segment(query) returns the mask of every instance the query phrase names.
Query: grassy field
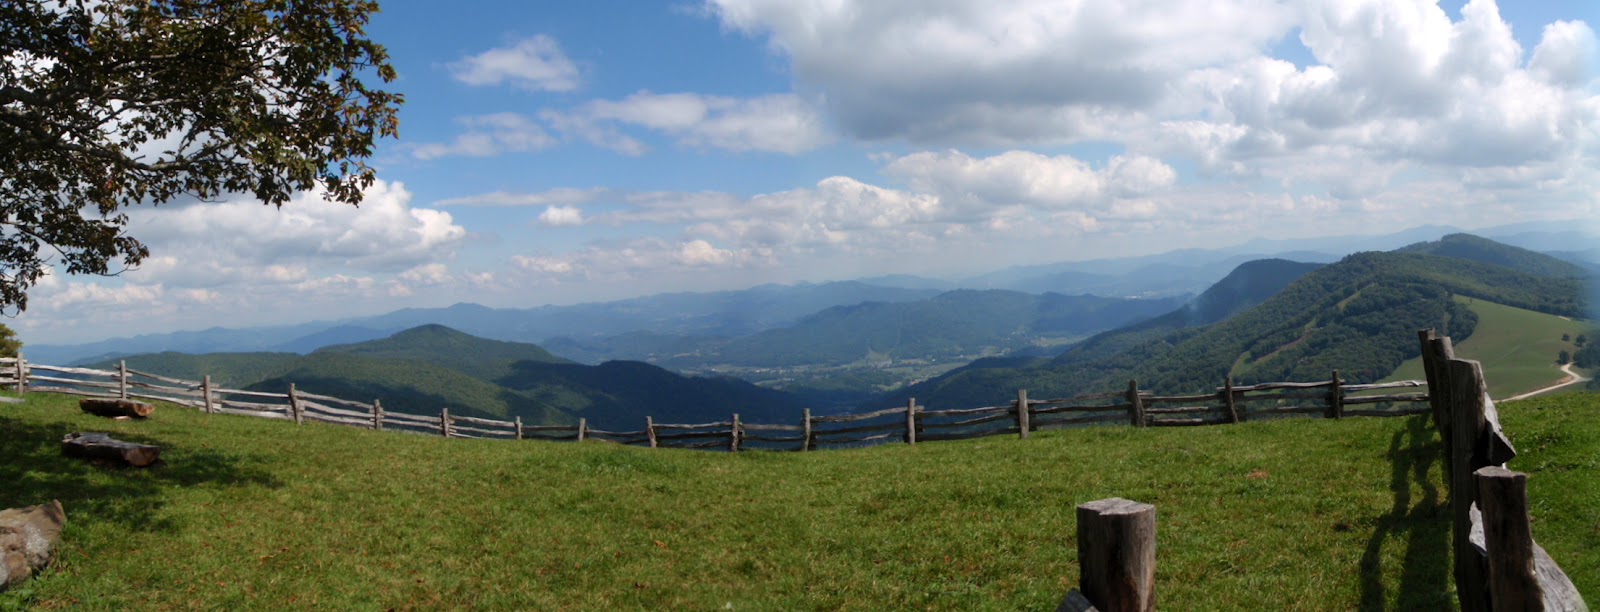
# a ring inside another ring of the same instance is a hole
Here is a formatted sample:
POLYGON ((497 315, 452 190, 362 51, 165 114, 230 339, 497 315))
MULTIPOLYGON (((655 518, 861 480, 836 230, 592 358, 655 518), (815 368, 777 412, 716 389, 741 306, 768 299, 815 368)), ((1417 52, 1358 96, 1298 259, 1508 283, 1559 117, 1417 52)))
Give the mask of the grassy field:
MULTIPOLYGON (((1492 397, 1503 398, 1543 388, 1560 382, 1566 375, 1558 369, 1557 358, 1560 351, 1576 352, 1576 348, 1571 340, 1562 341, 1563 333, 1573 339, 1589 330, 1588 323, 1523 309, 1457 296, 1455 300, 1467 304, 1480 317, 1476 330, 1469 338, 1454 346, 1457 357, 1479 360, 1491 375, 1487 376, 1492 397)), ((1405 361, 1386 381, 1424 379, 1420 358, 1405 361)))
MULTIPOLYGON (((1120 426, 1042 434, 1028 441, 1003 438, 811 453, 710 453, 586 444, 459 440, 197 413, 165 406, 146 422, 112 422, 80 414, 70 398, 35 394, 25 404, 0 406, 0 508, 62 499, 70 519, 59 561, 42 579, 0 596, 0 607, 115 609, 428 609, 456 607, 499 609, 1051 609, 1076 581, 1073 508, 1078 503, 1117 495, 1158 506, 1158 601, 1170 610, 1268 609, 1279 610, 1432 609, 1449 608, 1448 517, 1438 461, 1440 447, 1425 418, 1267 421, 1220 427, 1137 430, 1120 426), (59 437, 78 430, 105 431, 163 446, 166 466, 144 471, 95 467, 59 456, 59 437)), ((1550 423, 1538 399, 1505 410, 1507 424, 1535 469, 1536 534, 1588 589, 1598 588, 1594 539, 1596 425, 1581 413, 1598 409, 1589 395, 1547 408, 1563 422, 1583 423, 1583 434, 1550 423), (1574 532, 1575 540, 1545 537, 1555 525, 1574 532)))

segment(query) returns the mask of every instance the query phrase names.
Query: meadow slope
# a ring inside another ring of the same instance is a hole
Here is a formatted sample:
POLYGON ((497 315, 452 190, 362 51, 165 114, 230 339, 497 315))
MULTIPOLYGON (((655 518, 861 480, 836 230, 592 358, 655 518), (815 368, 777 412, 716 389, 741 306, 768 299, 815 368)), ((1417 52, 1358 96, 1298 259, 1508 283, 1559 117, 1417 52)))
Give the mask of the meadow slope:
MULTIPOLYGON (((43 579, 0 596, 0 608, 81 606, 88 609, 291 608, 431 609, 446 606, 512 609, 706 608, 761 609, 1051 609, 1076 579, 1073 507, 1079 503, 1115 495, 1156 504, 1160 513, 1158 591, 1163 609, 1433 609, 1450 606, 1448 531, 1436 438, 1425 418, 1278 421, 1206 428, 1134 430, 1123 426, 1043 433, 1028 441, 1001 438, 809 453, 712 453, 564 443, 462 440, 215 415, 163 406, 149 422, 112 422, 80 414, 71 398, 34 393, 24 405, 0 405, 0 483, 0 508, 62 499, 70 518, 59 562, 43 579), (147 471, 103 469, 60 457, 57 442, 65 432, 104 431, 164 446, 167 466, 147 471)), ((1600 492, 1593 463, 1596 426, 1575 434, 1578 409, 1558 407, 1541 415, 1530 400, 1505 409, 1508 430, 1540 436, 1537 443, 1519 443, 1533 465, 1546 455, 1558 460, 1534 473, 1536 533, 1584 589, 1597 589, 1593 531, 1571 541, 1545 537, 1546 525, 1583 523, 1591 500, 1546 494, 1544 481, 1600 492)))

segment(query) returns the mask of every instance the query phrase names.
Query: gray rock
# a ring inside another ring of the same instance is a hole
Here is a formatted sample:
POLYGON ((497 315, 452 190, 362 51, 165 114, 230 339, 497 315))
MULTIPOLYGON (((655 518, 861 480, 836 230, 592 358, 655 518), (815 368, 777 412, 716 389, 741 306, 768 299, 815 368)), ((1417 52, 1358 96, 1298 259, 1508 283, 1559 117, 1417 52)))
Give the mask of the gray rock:
POLYGON ((46 504, 21 508, 0 510, 0 591, 26 580, 49 565, 66 519, 64 511, 58 499, 46 504))

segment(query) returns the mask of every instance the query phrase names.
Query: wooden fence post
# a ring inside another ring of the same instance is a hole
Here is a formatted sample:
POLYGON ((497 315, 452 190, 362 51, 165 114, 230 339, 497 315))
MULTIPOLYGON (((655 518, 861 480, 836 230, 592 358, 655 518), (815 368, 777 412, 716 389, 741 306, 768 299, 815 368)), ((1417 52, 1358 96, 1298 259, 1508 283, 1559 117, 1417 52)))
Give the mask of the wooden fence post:
POLYGON ((587 435, 587 418, 580 418, 578 428, 577 437, 577 441, 581 442, 585 440, 587 435))
POLYGON ((1526 490, 1527 475, 1497 466, 1487 466, 1474 471, 1487 553, 1490 610, 1545 610, 1542 590, 1537 580, 1526 490))
POLYGON ((19 351, 16 358, 16 374, 17 384, 16 388, 19 396, 24 396, 27 391, 27 383, 26 376, 27 372, 25 356, 19 351))
POLYGON ((730 429, 730 452, 739 452, 741 443, 741 422, 739 414, 735 413, 732 415, 730 429))
POLYGON ((803 415, 802 432, 803 436, 801 450, 802 452, 811 450, 812 444, 812 431, 811 408, 803 408, 803 415))
POLYGON ((1077 543, 1080 568, 1080 588, 1089 601, 1101 612, 1146 612, 1154 610, 1156 597, 1154 589, 1156 542, 1156 510, 1154 506, 1119 498, 1110 498, 1077 505, 1077 543))
POLYGON ((1030 408, 1028 402, 1027 391, 1019 388, 1016 403, 1017 408, 1016 417, 1016 421, 1019 431, 1019 439, 1027 439, 1030 435, 1030 408))
POLYGON ((1234 391, 1233 380, 1231 376, 1226 376, 1224 390, 1224 401, 1231 423, 1237 423, 1241 422, 1241 415, 1237 407, 1234 391))
POLYGON ((658 448, 658 440, 655 425, 652 416, 646 416, 646 430, 648 441, 649 448, 658 448))
POLYGON ((373 423, 375 432, 383 430, 383 416, 384 414, 380 399, 374 399, 373 404, 373 423))
POLYGON ((1485 560, 1470 541, 1474 501, 1478 498, 1473 472, 1477 469, 1472 465, 1475 447, 1485 424, 1484 405, 1485 388, 1479 361, 1451 359, 1445 363, 1445 379, 1449 384, 1451 434, 1452 442, 1448 459, 1454 567, 1453 572, 1460 608, 1464 612, 1488 611, 1487 570, 1485 560))
POLYGON ((448 438, 450 435, 450 422, 448 408, 441 408, 440 421, 441 436, 448 438))
POLYGON ((211 388, 212 390, 211 378, 209 374, 203 376, 201 388, 202 392, 202 399, 204 412, 208 414, 214 413, 214 408, 211 388))
POLYGON ((522 440, 524 437, 523 422, 520 416, 516 416, 514 419, 515 431, 515 440, 522 440))
POLYGON ((294 383, 290 383, 288 393, 289 406, 294 422, 298 425, 303 424, 302 413, 297 395, 296 387, 294 383))
POLYGON ((1129 409, 1131 424, 1136 427, 1146 427, 1146 417, 1136 380, 1130 380, 1128 385, 1127 398, 1130 405, 1129 409))
POLYGON ((1342 419, 1344 410, 1343 406, 1344 400, 1344 392, 1338 370, 1332 370, 1331 387, 1328 399, 1329 404, 1327 418, 1342 419))
POLYGON ((119 360, 118 375, 118 391, 120 399, 128 399, 128 388, 127 381, 128 375, 125 360, 119 360))
POLYGON ((916 421, 915 417, 917 408, 915 398, 909 398, 906 408, 906 429, 905 442, 910 445, 915 445, 917 440, 916 437, 916 421))

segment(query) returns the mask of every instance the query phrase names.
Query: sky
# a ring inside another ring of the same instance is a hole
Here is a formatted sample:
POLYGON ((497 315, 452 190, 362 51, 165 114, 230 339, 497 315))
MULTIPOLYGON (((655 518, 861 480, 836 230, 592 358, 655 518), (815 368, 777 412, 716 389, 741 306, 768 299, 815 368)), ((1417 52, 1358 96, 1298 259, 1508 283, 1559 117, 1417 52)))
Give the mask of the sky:
POLYGON ((167 331, 327 320, 463 302, 520 307, 900 273, 950 278, 1012 266, 1232 245, 1251 239, 1385 233, 1428 223, 1474 228, 1527 220, 1568 219, 1584 226, 1600 212, 1600 4, 1587 0, 1525 2, 1393 0, 493 0, 443 8, 431 2, 388 0, 368 32, 388 49, 400 77, 388 87, 405 94, 399 138, 382 142, 371 162, 379 174, 358 210, 305 193, 278 210, 242 197, 131 210, 128 232, 150 246, 145 264, 110 278, 50 275, 31 292, 29 309, 6 322, 28 343, 68 343, 167 331))

